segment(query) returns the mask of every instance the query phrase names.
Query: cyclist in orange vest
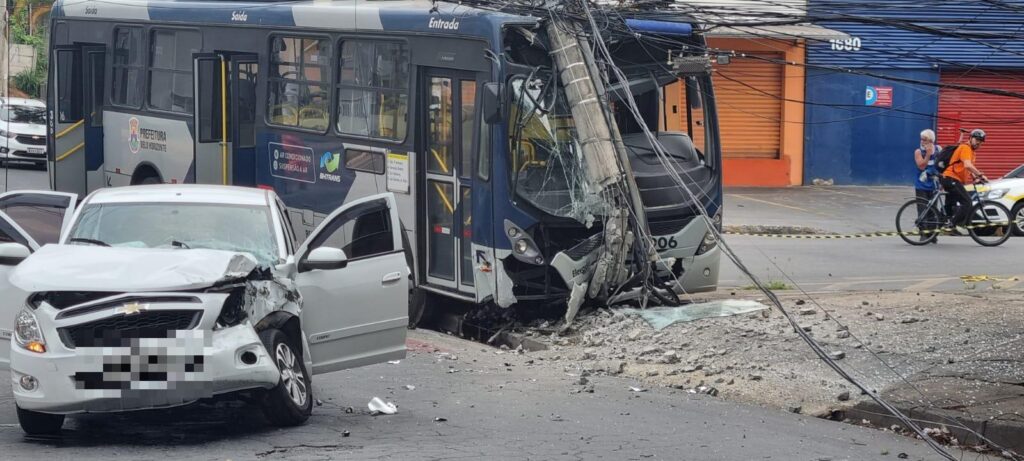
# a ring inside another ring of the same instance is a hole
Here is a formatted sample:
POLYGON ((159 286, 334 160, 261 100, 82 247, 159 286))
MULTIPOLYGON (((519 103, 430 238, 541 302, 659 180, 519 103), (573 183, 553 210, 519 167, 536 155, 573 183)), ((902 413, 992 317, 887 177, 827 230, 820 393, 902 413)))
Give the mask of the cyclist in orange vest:
POLYGON ((951 158, 948 166, 940 179, 940 183, 948 195, 945 206, 946 215, 951 217, 950 227, 963 226, 968 215, 973 201, 963 185, 976 181, 987 182, 987 177, 979 170, 974 165, 977 150, 980 149, 986 138, 986 133, 980 129, 975 129, 971 133, 967 143, 961 144, 954 153, 951 158), (954 203, 956 207, 954 214, 953 210, 954 203))

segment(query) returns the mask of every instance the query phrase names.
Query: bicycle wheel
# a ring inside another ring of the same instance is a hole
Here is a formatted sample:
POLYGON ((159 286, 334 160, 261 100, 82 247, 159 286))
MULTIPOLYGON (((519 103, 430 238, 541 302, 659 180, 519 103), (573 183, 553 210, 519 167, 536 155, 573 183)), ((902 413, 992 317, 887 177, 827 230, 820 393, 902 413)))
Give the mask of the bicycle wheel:
POLYGON ((1012 223, 1010 211, 1002 204, 991 201, 982 201, 972 206, 967 225, 970 235, 978 244, 990 247, 1001 245, 1012 235, 1012 223))
POLYGON ((943 225, 942 215, 934 206, 930 206, 929 201, 921 198, 916 198, 903 205, 899 210, 896 217, 896 226, 899 236, 907 243, 913 245, 926 245, 937 238, 937 232, 943 225))

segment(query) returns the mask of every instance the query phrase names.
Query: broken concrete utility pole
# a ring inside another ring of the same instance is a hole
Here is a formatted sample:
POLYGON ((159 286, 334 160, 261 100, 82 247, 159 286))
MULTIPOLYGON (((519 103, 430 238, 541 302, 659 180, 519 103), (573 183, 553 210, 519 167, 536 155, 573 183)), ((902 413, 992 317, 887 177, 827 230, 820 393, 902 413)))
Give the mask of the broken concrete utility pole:
POLYGON ((631 174, 629 162, 614 119, 608 112, 609 105, 594 57, 589 51, 582 29, 577 22, 552 18, 545 27, 551 43, 551 55, 558 70, 575 123, 588 186, 592 193, 604 195, 610 208, 604 218, 604 242, 588 286, 578 285, 572 287, 565 320, 568 327, 586 297, 598 299, 606 298, 613 289, 626 281, 631 275, 626 263, 636 235, 630 224, 646 225, 646 219, 636 183, 631 174))

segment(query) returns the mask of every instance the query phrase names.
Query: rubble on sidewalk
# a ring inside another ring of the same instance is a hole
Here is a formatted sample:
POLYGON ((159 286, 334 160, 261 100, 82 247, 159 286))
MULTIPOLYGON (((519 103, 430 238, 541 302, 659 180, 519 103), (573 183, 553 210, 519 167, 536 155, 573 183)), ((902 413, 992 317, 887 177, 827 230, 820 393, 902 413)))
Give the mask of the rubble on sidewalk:
MULTIPOLYGON (((798 336, 789 322, 775 311, 753 311, 751 315, 711 316, 679 322, 665 322, 664 310, 653 316, 663 321, 651 323, 653 309, 614 308, 582 309, 569 332, 533 336, 550 348, 530 355, 539 360, 556 360, 569 373, 586 372, 630 378, 638 390, 658 386, 789 411, 799 407, 800 414, 833 418, 849 412, 870 399, 851 389, 850 384, 834 373, 798 336)), ((1019 304, 1019 294, 1003 291, 980 295, 947 294, 940 297, 919 297, 913 293, 891 292, 818 295, 812 300, 782 299, 795 315, 801 310, 793 305, 815 305, 814 312, 796 317, 830 356, 856 372, 880 393, 902 381, 886 367, 891 366, 908 378, 929 369, 957 370, 959 387, 986 379, 1024 383, 1024 362, 980 362, 970 356, 978 350, 998 351, 1001 356, 1024 356, 1024 318, 1011 310, 1019 304)), ((908 392, 891 398, 892 404, 918 414, 921 398, 908 392)), ((991 410, 1010 415, 1024 415, 1024 394, 1018 408, 1002 407, 993 401, 985 401, 991 410)), ((566 391, 572 393, 592 392, 590 378, 575 381, 566 391)), ((927 386, 935 402, 952 399, 935 393, 932 386, 927 386)))

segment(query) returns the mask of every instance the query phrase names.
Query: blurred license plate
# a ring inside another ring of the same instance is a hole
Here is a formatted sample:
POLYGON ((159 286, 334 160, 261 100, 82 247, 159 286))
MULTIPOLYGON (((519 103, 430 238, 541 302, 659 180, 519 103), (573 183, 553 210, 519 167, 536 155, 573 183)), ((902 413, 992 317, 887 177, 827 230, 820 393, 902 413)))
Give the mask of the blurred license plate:
POLYGON ((40 148, 28 148, 27 151, 30 154, 43 154, 45 153, 44 149, 40 148))

